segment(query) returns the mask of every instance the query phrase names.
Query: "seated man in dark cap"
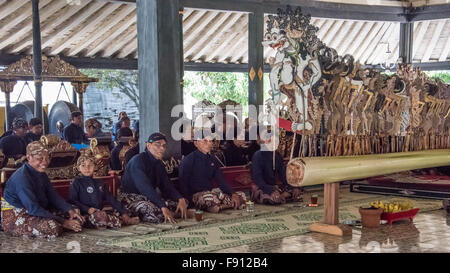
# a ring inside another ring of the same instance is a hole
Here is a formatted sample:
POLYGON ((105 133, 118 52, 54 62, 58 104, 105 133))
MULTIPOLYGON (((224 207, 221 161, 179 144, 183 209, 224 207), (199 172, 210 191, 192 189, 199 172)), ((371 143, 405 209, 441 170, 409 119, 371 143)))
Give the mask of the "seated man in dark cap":
POLYGON ((15 236, 27 235, 28 236, 52 237, 61 235, 64 228, 78 232, 81 231, 81 226, 84 220, 78 213, 73 210, 71 205, 65 202, 54 189, 45 171, 49 163, 49 154, 41 142, 36 141, 29 144, 26 149, 26 155, 28 162, 16 171, 7 181, 3 195, 1 207, 1 218, 3 230, 8 234, 15 236), (67 219, 52 213, 54 210, 67 214, 67 219))
POLYGON ((26 158, 26 142, 25 138, 28 128, 28 124, 23 118, 18 118, 14 120, 12 125, 13 129, 13 133, 10 135, 1 139, 0 142, 0 147, 5 155, 6 159, 12 158, 16 161, 18 160, 23 162, 26 158))
POLYGON ((43 125, 41 119, 37 118, 32 118, 29 122, 29 132, 25 135, 26 144, 28 144, 34 141, 39 141, 42 135, 43 129, 43 125))
POLYGON ((187 218, 187 202, 175 188, 172 182, 170 181, 164 165, 162 159, 166 149, 166 137, 160 133, 155 133, 150 135, 147 142, 145 151, 133 157, 127 164, 122 180, 121 189, 118 198, 133 215, 139 216, 142 221, 156 223, 166 222, 175 223, 174 215, 173 211, 181 213, 181 217, 187 218))
POLYGON ((81 112, 72 112, 71 117, 71 123, 64 128, 63 135, 64 140, 65 140, 72 144, 79 144, 88 143, 88 140, 84 132, 82 126, 81 128, 83 121, 83 116, 81 112))
POLYGON ((224 209, 231 208, 238 209, 243 207, 246 201, 246 195, 242 192, 234 192, 222 176, 219 163, 210 154, 213 145, 211 136, 207 136, 193 141, 197 149, 184 158, 179 167, 179 178, 181 193, 199 209, 206 210, 210 212, 216 213, 224 209), (213 187, 213 179, 215 179, 219 187, 213 187))
POLYGON ((120 159, 120 153, 122 149, 123 149, 125 145, 128 145, 129 140, 132 136, 133 134, 130 128, 129 128, 124 127, 119 130, 117 135, 118 143, 111 152, 110 163, 111 170, 114 170, 119 171, 123 169, 122 163, 120 159))
POLYGON ((253 155, 251 169, 252 178, 256 185, 252 186, 252 200, 257 203, 272 204, 280 204, 285 203, 290 200, 295 201, 300 200, 302 192, 300 188, 295 188, 289 185, 288 184, 286 178, 286 166, 284 165, 282 156, 276 151, 276 137, 273 133, 267 132, 262 137, 264 142, 261 146, 261 149, 253 155), (276 185, 277 177, 281 180, 282 185, 276 185), (275 150, 275 163, 273 158, 275 150))

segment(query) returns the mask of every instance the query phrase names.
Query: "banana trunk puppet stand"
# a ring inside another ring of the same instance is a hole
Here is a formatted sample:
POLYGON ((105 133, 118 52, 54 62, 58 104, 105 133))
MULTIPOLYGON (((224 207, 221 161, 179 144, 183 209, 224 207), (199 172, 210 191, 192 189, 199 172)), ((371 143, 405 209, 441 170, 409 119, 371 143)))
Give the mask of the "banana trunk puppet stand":
POLYGON ((349 54, 340 57, 334 49, 330 48, 317 37, 318 28, 310 24, 311 15, 303 15, 300 8, 293 10, 288 5, 285 10, 279 9, 277 15, 268 15, 267 30, 264 36, 263 46, 270 47, 275 51, 274 57, 270 57, 271 70, 269 74, 271 99, 266 102, 268 109, 273 109, 279 116, 278 127, 282 128, 278 151, 284 157, 289 157, 290 161, 287 167, 287 182, 294 186, 302 186, 324 184, 325 204, 325 215, 324 222, 311 225, 311 230, 343 236, 352 232, 348 226, 339 224, 338 217, 339 182, 416 169, 450 165, 450 90, 450 86, 438 80, 429 79, 419 68, 413 68, 411 64, 398 64, 396 75, 386 75, 375 69, 364 68, 349 54), (302 135, 297 155, 293 155, 296 144, 296 134, 288 136, 287 131, 296 132, 302 135))
POLYGON ((351 229, 344 225, 340 225, 338 220, 339 210, 338 204, 339 196, 339 182, 348 180, 359 179, 375 176, 416 169, 436 167, 450 164, 450 149, 444 150, 429 150, 417 152, 411 152, 367 155, 361 156, 322 157, 308 158, 294 158, 288 163, 287 170, 287 179, 289 184, 293 186, 307 186, 320 184, 324 184, 324 206, 325 214, 323 223, 315 223, 310 226, 310 230, 320 232, 343 236, 351 233, 351 229))

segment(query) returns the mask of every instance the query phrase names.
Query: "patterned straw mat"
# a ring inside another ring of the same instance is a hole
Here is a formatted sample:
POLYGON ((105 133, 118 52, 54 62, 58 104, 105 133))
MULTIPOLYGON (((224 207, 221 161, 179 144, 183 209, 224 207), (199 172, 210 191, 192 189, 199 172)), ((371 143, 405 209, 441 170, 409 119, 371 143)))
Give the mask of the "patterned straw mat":
MULTIPOLYGON (((143 224, 132 227, 126 227, 116 232, 133 233, 133 235, 111 236, 106 240, 106 244, 142 250, 142 251, 171 253, 178 252, 208 252, 253 243, 307 233, 311 223, 321 221, 323 217, 323 206, 315 207, 303 207, 298 204, 288 204, 281 206, 255 206, 256 215, 252 216, 245 215, 245 212, 231 210, 228 214, 222 213, 216 215, 206 214, 205 219, 212 219, 198 223, 193 220, 188 220, 181 223, 177 227, 163 228, 153 225, 154 231, 145 233, 131 232, 125 229, 135 229, 144 226, 151 227, 143 224)), ((397 197, 351 193, 341 190, 340 207, 339 211, 340 221, 361 219, 358 209, 361 206, 367 206, 371 202, 377 200, 389 201, 406 199, 397 197)), ((435 210, 442 208, 442 201, 423 199, 408 199, 413 201, 416 207, 420 208, 421 212, 435 210)), ((319 205, 322 199, 319 193, 319 205)), ((305 200, 310 197, 304 195, 305 200)))

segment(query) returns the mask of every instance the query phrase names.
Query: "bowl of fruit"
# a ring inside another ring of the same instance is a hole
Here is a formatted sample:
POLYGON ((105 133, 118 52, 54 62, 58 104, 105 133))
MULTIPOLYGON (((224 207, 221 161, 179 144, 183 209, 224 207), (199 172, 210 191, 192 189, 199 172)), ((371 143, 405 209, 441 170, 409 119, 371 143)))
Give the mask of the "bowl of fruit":
POLYGON ((371 207, 378 208, 382 208, 383 212, 380 217, 381 220, 386 220, 390 225, 395 221, 404 219, 408 219, 412 222, 414 217, 418 212, 420 208, 414 208, 414 204, 408 200, 394 200, 389 202, 377 201, 370 203, 371 207))

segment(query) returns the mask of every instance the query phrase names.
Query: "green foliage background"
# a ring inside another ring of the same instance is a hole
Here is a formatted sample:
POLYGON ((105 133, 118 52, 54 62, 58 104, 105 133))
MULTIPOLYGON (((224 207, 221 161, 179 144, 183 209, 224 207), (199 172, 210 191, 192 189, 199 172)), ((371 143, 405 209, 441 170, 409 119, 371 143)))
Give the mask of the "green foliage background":
POLYGON ((190 95, 195 99, 199 101, 206 99, 216 104, 218 104, 225 100, 230 99, 239 103, 244 107, 248 105, 248 78, 247 74, 243 73, 219 72, 195 72, 187 71, 184 76, 184 93, 190 95))
POLYGON ((425 72, 429 77, 434 79, 437 78, 438 78, 445 83, 449 83, 450 85, 450 71, 448 70, 444 71, 427 71, 425 72))

